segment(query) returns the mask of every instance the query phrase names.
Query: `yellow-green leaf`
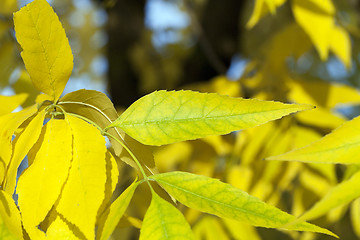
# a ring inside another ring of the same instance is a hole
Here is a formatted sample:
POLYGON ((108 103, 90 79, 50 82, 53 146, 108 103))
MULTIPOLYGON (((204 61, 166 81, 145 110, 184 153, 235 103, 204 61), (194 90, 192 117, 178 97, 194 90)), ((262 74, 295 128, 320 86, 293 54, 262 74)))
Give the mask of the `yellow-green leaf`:
POLYGON ((87 239, 95 239, 95 224, 98 210, 102 203, 105 196, 106 172, 106 163, 105 159, 107 150, 105 144, 105 139, 95 127, 75 117, 68 115, 67 119, 72 130, 73 138, 73 146, 72 150, 73 154, 71 166, 68 178, 62 191, 61 197, 56 207, 56 211, 60 213, 66 220, 78 227, 80 231, 84 234, 87 239))
POLYGON ((25 101, 28 96, 28 94, 22 93, 23 94, 19 94, 11 96, 4 96, 0 95, 0 116, 5 114, 10 113, 14 110, 25 101))
POLYGON ((168 202, 160 197, 154 192, 152 194, 152 200, 150 206, 145 215, 141 229, 140 234, 140 240, 144 240, 148 239, 157 240, 183 239, 186 240, 191 239, 195 239, 192 231, 181 212, 168 202))
POLYGON ((336 235, 327 230, 305 222, 298 223, 294 225, 286 226, 297 218, 252 196, 241 190, 219 181, 219 180, 184 172, 170 172, 151 176, 150 178, 156 181, 173 197, 186 206, 208 213, 216 215, 220 217, 232 219, 250 224, 256 226, 271 228, 282 228, 290 230, 316 232, 323 233, 333 236, 336 235))
POLYGON ((357 198, 351 205, 351 213, 350 211, 351 220, 353 228, 354 231, 357 236, 358 237, 360 238, 360 203, 360 198, 357 198))
POLYGON ((105 240, 109 238, 112 233, 115 229, 121 218, 125 212, 136 189, 140 182, 135 181, 119 196, 103 214, 101 217, 100 224, 98 229, 97 238, 95 239, 105 240))
POLYGON ((65 120, 56 120, 52 119, 45 125, 40 138, 41 145, 35 157, 33 164, 23 173, 19 179, 16 192, 17 191, 19 198, 19 205, 22 216, 23 223, 25 228, 30 228, 38 226, 45 218, 60 195, 62 188, 68 175, 72 154, 72 137, 71 130, 68 124, 65 120))
POLYGON ((0 191, 0 239, 5 240, 18 240, 23 239, 23 236, 21 222, 21 218, 20 213, 15 204, 15 203, 10 195, 5 192, 1 190, 0 191))
POLYGON ((359 126, 360 122, 360 116, 346 122, 329 134, 319 140, 308 145, 302 148, 296 149, 292 151, 279 155, 266 158, 266 160, 272 160, 295 161, 319 163, 340 163, 345 164, 360 163, 360 159, 358 158, 360 151, 360 130, 359 126))
POLYGON ((13 194, 15 189, 16 183, 17 171, 19 166, 21 162, 29 151, 31 149, 38 139, 42 128, 45 115, 45 109, 36 115, 30 122, 26 127, 23 132, 18 135, 13 142, 13 152, 11 160, 6 173, 6 178, 4 182, 4 189, 9 195, 13 194))
POLYGON ((0 183, 2 183, 5 175, 5 171, 10 161, 12 153, 12 137, 16 129, 27 119, 37 112, 36 104, 32 106, 27 108, 19 112, 7 114, 0 117, 0 146, 0 183))
POLYGON ((67 37, 63 28, 56 14, 46 0, 35 0, 24 7, 19 11, 14 14, 14 20, 16 37, 23 50, 21 54, 25 64, 33 83, 37 89, 51 96, 54 101, 57 101, 63 90, 71 74, 73 66, 73 57, 67 37))
POLYGON ((234 98, 213 93, 201 93, 190 91, 157 91, 143 97, 134 103, 112 124, 106 128, 119 127, 132 137, 144 144, 151 145, 161 145, 204 137, 210 135, 226 134, 233 131, 256 126, 281 117, 297 111, 310 109, 313 107, 308 105, 284 104, 279 102, 263 101, 252 99, 234 98))
POLYGON ((303 221, 313 219, 318 217, 327 213, 332 209, 339 206, 349 203, 360 196, 360 171, 355 174, 349 179, 339 184, 333 188, 318 202, 309 210, 302 215, 299 219, 299 221, 303 221))

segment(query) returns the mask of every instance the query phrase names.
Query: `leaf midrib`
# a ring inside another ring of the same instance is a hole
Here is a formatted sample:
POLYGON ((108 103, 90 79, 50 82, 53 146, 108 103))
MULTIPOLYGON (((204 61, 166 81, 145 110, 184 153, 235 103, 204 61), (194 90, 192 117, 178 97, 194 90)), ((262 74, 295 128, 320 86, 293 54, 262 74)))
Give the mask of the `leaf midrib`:
MULTIPOLYGON (((167 124, 171 123, 190 122, 195 122, 207 120, 217 120, 223 118, 225 120, 229 118, 234 118, 247 115, 252 115, 264 113, 269 113, 284 110, 286 111, 288 109, 278 109, 274 110, 262 111, 246 113, 234 114, 217 116, 207 117, 200 117, 184 118, 172 119, 168 118, 155 120, 147 120, 138 122, 136 121, 131 121, 121 120, 119 124, 121 126, 141 126, 154 124, 167 124)), ((297 110, 291 111, 288 113, 276 118, 280 118, 289 114, 295 112, 303 110, 304 109, 299 109, 297 110)), ((264 122, 264 123, 269 121, 272 119, 270 118, 269 120, 264 122)), ((255 125, 260 125, 260 123, 259 123, 255 125)))

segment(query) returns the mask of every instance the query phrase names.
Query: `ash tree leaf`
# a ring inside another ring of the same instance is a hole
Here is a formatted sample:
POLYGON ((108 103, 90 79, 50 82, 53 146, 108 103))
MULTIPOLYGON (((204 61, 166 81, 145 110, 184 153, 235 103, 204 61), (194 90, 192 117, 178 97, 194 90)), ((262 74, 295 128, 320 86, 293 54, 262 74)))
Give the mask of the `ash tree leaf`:
POLYGON ((139 184, 141 182, 136 182, 136 179, 111 205, 103 214, 101 218, 98 230, 98 234, 96 239, 105 240, 109 238, 112 233, 115 229, 121 218, 124 214, 131 200, 135 190, 139 184))
POLYGON ((10 113, 23 103, 24 103, 28 96, 28 94, 24 93, 20 94, 19 94, 11 96, 4 96, 0 95, 0 104, 1 102, 0 109, 0 116, 5 114, 10 113))
POLYGON ((359 156, 360 152, 360 116, 346 122, 332 132, 320 139, 302 148, 296 149, 286 153, 266 158, 266 160, 273 160, 294 161, 318 163, 329 163, 336 164, 334 163, 349 164, 359 164, 360 162, 359 156))
POLYGON ((62 215, 66 220, 78 227, 87 239, 95 239, 95 226, 97 213, 105 197, 106 183, 106 163, 105 159, 107 150, 105 144, 105 139, 95 127, 84 121, 70 115, 66 115, 66 119, 71 129, 73 138, 72 159, 68 177, 56 206, 56 211, 62 215))
POLYGON ((24 226, 26 230, 36 227, 43 221, 59 197, 62 188, 67 178, 72 157, 72 133, 68 123, 64 120, 57 120, 51 119, 43 128, 39 143, 41 145, 34 159, 33 164, 20 176, 17 188, 18 200, 24 226))
POLYGON ((21 218, 20 213, 11 196, 5 192, 1 190, 0 191, 0 203, 1 201, 0 208, 0 239, 9 240, 18 240, 23 239, 22 227, 21 222, 21 218))
POLYGON ((291 225, 287 225, 297 219, 295 217, 252 196, 243 191, 228 184, 223 183, 216 179, 184 172, 170 172, 154 175, 149 177, 157 182, 172 196, 177 200, 188 207, 196 209, 200 211, 216 215, 223 218, 233 219, 242 222, 261 227, 272 228, 280 228, 290 230, 316 232, 327 234, 333 236, 337 235, 327 230, 306 222, 302 222, 291 225))
POLYGON ((236 130, 252 127, 277 119, 294 112, 314 108, 308 105, 284 104, 279 102, 263 101, 252 99, 235 98, 221 95, 214 93, 201 93, 190 91, 156 91, 141 98, 131 105, 116 121, 109 125, 106 129, 113 127, 119 127, 132 137, 144 144, 151 145, 161 145, 200 138, 210 135, 215 135, 226 134, 236 130))
POLYGON ((181 212, 171 204, 157 195, 155 192, 152 192, 152 200, 150 206, 147 211, 144 218, 140 233, 140 240, 150 239, 155 240, 178 239, 182 239, 186 240, 191 239, 195 239, 192 231, 188 223, 185 219, 181 212))
POLYGON ((16 183, 17 171, 19 166, 21 162, 29 151, 34 145, 38 139, 42 129, 43 123, 45 116, 45 109, 36 115, 30 122, 26 127, 22 133, 17 136, 13 142, 13 151, 11 160, 7 170, 6 178, 4 182, 4 189, 8 194, 13 194, 15 189, 16 183))
POLYGON ((309 210, 302 215, 297 221, 301 221, 310 220, 319 217, 325 214, 330 210, 336 207, 349 203, 353 200, 360 197, 360 171, 356 172, 350 179, 343 182, 337 185, 333 188, 318 202, 309 210))
POLYGON ((39 90, 51 96, 53 101, 57 101, 61 94, 71 74, 73 67, 73 57, 69 43, 64 30, 56 14, 46 0, 35 0, 30 3, 14 14, 14 20, 16 37, 23 50, 21 54, 26 68, 35 87, 39 90))
POLYGON ((11 113, 1 116, 0 117, 0 147, 0 183, 2 183, 4 179, 5 174, 5 170, 6 170, 10 161, 13 149, 12 148, 12 137, 15 131, 25 120, 29 118, 37 112, 37 107, 34 105, 15 113, 11 113))

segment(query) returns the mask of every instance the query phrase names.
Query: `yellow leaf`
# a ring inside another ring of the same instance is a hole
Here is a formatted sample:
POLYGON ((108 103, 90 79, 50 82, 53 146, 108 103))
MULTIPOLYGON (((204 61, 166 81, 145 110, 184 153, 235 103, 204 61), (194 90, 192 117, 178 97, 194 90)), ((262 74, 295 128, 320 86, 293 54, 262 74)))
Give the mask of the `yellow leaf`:
POLYGON ((22 229, 21 222, 21 218, 20 213, 15 204, 15 203, 10 195, 5 192, 1 190, 0 191, 0 203, 1 201, 0 208, 0 238, 6 240, 10 240, 23 239, 22 229))
POLYGON ((224 222, 227 228, 235 239, 240 240, 261 240, 261 238, 257 232, 255 227, 249 224, 239 222, 234 220, 228 219, 223 219, 224 222))
POLYGON ((228 235, 225 231, 222 225, 219 221, 219 220, 213 217, 209 216, 204 216, 194 227, 193 231, 195 236, 195 239, 218 240, 223 240, 230 239, 228 235))
POLYGON ((73 157, 67 181, 63 189, 61 197, 56 207, 56 209, 65 219, 79 228, 86 238, 91 239, 95 239, 95 224, 98 210, 103 201, 105 193, 106 173, 106 163, 105 159, 107 150, 105 144, 105 139, 96 128, 82 120, 68 115, 67 119, 72 130, 73 138, 73 157))
POLYGON ((345 66, 349 69, 351 68, 351 41, 348 33, 342 27, 334 26, 334 27, 331 34, 330 41, 330 50, 332 50, 339 59, 343 62, 345 66))
POLYGON ((118 166, 114 157, 108 150, 106 153, 106 177, 105 192, 105 196, 101 206, 100 207, 98 211, 97 220, 98 221, 101 215, 109 204, 114 191, 118 182, 119 173, 118 166))
POLYGON ((64 30, 56 14, 46 0, 35 0, 14 14, 14 20, 16 37, 23 50, 21 54, 25 64, 33 83, 37 89, 51 96, 53 101, 57 101, 63 90, 71 74, 73 66, 73 56, 64 30))
POLYGON ((16 183, 17 171, 20 164, 28 152, 33 146, 35 144, 39 137, 45 116, 45 111, 43 110, 34 117, 26 127, 22 133, 17 136, 13 142, 13 152, 11 160, 6 174, 6 178, 4 183, 4 187, 5 191, 9 194, 13 194, 15 189, 16 183))
POLYGON ((322 107, 327 109, 335 107, 339 104, 360 104, 360 92, 355 88, 343 84, 331 83, 324 81, 313 79, 315 80, 310 80, 304 80, 288 81, 290 91, 288 97, 292 100, 296 102, 311 104, 322 107))
MULTIPOLYGON (((22 105, 23 106, 28 106, 33 105, 37 96, 40 92, 36 89, 32 83, 32 82, 28 73, 26 70, 22 70, 17 80, 12 86, 12 87, 17 94, 24 93, 26 93, 30 95, 22 105)), ((51 98, 48 100, 52 100, 51 98)))
POLYGON ((275 12, 277 7, 281 6, 286 0, 256 0, 252 14, 249 20, 246 25, 247 28, 250 29, 256 25, 262 17, 269 13, 270 11, 273 15, 275 12))
POLYGON ((20 112, 7 114, 0 117, 0 155, 0 182, 2 183, 5 175, 5 171, 10 161, 11 156, 12 152, 12 145, 11 143, 12 137, 15 131, 25 120, 31 116, 36 113, 37 109, 36 105, 31 106, 31 107, 24 109, 20 112))
POLYGON ((16 192, 17 191, 19 198, 19 205, 22 216, 23 223, 26 230, 30 228, 37 227, 45 218, 59 196, 68 174, 72 155, 71 149, 72 143, 72 139, 71 130, 68 124, 65 120, 57 120, 51 119, 44 127, 40 138, 41 140, 41 145, 35 157, 33 164, 23 173, 19 179, 16 192))
POLYGON ((328 56, 330 41, 331 36, 334 25, 334 17, 335 9, 331 1, 332 0, 324 0, 320 1, 314 0, 293 0, 292 8, 296 21, 304 30, 307 33, 314 44, 322 60, 326 60, 328 56))
POLYGON ((28 94, 22 93, 24 94, 20 94, 11 96, 4 96, 0 95, 0 116, 5 114, 10 113, 14 110, 24 102, 28 96, 28 94))
POLYGON ((1 0, 0 3, 0 14, 3 15, 10 15, 18 9, 17 2, 17 0, 1 0))
POLYGON ((357 198, 351 205, 351 213, 350 211, 351 216, 351 220, 353 228, 354 231, 358 238, 359 237, 360 239, 360 198, 357 198))
POLYGON ((296 149, 292 151, 279 155, 267 158, 267 160, 276 160, 295 161, 319 163, 338 163, 347 164, 358 163, 360 162, 358 157, 359 153, 359 148, 360 140, 359 142, 360 130, 359 125, 360 117, 358 117, 346 122, 342 125, 329 134, 319 140, 308 145, 302 148, 296 149))
POLYGON ((66 222, 66 220, 58 214, 57 214, 55 219, 51 224, 48 229, 46 233, 47 237, 47 239, 52 240, 66 239, 67 240, 78 240, 83 239, 83 237, 80 232, 76 230, 76 228, 72 225, 66 222))

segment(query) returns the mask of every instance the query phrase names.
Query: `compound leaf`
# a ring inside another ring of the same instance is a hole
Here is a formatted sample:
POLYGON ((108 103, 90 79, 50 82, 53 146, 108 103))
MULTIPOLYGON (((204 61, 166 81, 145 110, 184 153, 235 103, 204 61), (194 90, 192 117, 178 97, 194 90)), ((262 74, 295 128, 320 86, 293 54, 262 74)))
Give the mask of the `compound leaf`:
POLYGON ((64 30, 56 14, 46 0, 35 0, 14 14, 14 20, 16 37, 23 50, 21 54, 28 72, 35 87, 39 90, 51 96, 53 101, 57 101, 63 90, 71 74, 73 67, 73 57, 69 43, 64 30))
POLYGON ((151 145, 161 145, 204 137, 210 135, 226 134, 233 131, 256 126, 281 117, 297 111, 310 109, 313 107, 308 105, 284 104, 279 102, 263 101, 252 99, 234 98, 213 93, 201 93, 190 91, 156 91, 143 97, 131 105, 114 123, 109 125, 107 129, 114 127, 119 127, 132 137, 144 144, 151 145))
POLYGON ((267 204, 243 191, 228 184, 223 183, 218 180, 203 176, 182 172, 170 172, 151 176, 150 178, 156 181, 173 197, 186 206, 208 213, 216 215, 220 217, 232 219, 250 224, 256 226, 271 228, 281 228, 289 230, 304 231, 324 233, 333 236, 337 236, 327 230, 306 222, 302 222, 288 226, 287 224, 292 222, 297 218, 277 208, 267 204))

